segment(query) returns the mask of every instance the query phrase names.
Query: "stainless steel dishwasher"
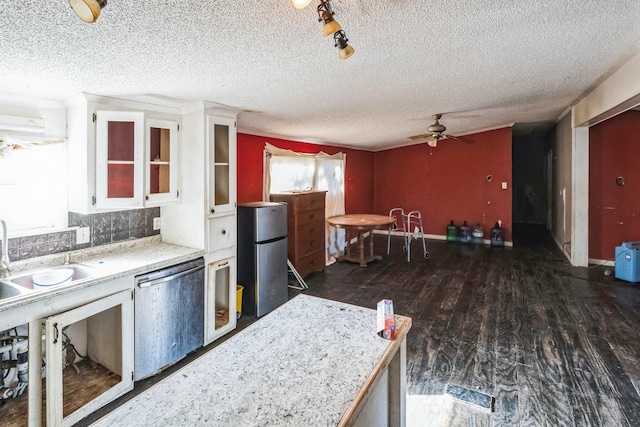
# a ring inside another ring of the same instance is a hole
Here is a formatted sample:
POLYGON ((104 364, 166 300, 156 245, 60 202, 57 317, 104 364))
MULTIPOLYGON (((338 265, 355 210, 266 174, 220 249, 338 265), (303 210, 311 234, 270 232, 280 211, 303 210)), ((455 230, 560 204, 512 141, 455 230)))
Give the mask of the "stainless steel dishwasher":
POLYGON ((135 354, 134 379, 138 380, 152 375, 185 356, 190 352, 202 346, 204 338, 204 259, 200 258, 136 277, 134 318, 135 326, 134 348, 135 354))

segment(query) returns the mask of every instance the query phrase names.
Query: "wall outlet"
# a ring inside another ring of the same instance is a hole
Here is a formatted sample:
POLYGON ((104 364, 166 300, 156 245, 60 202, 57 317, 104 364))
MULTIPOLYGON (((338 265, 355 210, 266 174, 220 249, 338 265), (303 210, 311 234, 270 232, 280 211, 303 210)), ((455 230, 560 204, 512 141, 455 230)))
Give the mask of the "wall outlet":
POLYGON ((90 242, 90 227, 81 227, 76 230, 76 244, 85 244, 90 242))
POLYGON ((153 218, 153 230, 160 230, 161 226, 161 217, 157 217, 153 218))
POLYGON ((507 182, 502 182, 502 189, 505 190, 507 189, 507 182))

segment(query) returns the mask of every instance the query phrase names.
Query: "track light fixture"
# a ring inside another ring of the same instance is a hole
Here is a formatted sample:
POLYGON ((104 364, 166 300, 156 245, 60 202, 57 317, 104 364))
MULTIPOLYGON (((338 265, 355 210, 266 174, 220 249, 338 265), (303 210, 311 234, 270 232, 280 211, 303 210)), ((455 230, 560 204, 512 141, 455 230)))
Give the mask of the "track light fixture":
POLYGON ((320 22, 324 22, 323 27, 323 36, 328 36, 333 34, 334 38, 334 46, 339 49, 339 55, 340 59, 346 59, 353 55, 354 51, 353 47, 349 45, 346 35, 341 26, 333 17, 335 14, 332 9, 330 4, 330 0, 320 0, 320 4, 317 6, 318 20, 320 22))
POLYGON ((108 0, 69 0, 69 3, 72 9, 76 14, 79 17, 84 21, 88 23, 94 23, 98 18, 102 9, 106 6, 108 0))
POLYGON ((342 30, 342 28, 338 22, 334 20, 333 16, 335 14, 332 10, 329 0, 320 0, 320 4, 318 5, 317 10, 319 16, 318 20, 319 22, 324 21, 323 30, 323 36, 328 36, 342 30))
POLYGON ((339 55, 340 59, 346 59, 353 55, 354 51, 354 48, 348 44, 348 40, 344 31, 340 30, 334 33, 334 42, 336 43, 333 45, 339 49, 339 55))

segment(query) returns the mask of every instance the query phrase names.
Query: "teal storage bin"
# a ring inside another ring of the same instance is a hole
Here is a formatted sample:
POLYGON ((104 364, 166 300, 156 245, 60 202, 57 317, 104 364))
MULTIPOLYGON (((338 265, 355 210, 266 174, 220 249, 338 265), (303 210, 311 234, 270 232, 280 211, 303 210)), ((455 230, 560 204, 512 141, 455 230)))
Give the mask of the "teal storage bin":
POLYGON ((631 282, 640 282, 640 258, 639 254, 640 246, 640 242, 623 242, 622 245, 615 248, 615 278, 631 282))

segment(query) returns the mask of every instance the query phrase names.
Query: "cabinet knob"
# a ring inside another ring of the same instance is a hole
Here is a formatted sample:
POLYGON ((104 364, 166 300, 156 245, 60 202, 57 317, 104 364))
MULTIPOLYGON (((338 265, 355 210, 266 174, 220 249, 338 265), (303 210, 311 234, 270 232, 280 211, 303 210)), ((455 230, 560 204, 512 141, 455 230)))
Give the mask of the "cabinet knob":
POLYGON ((221 232, 224 236, 226 234, 226 230, 223 229, 221 232))
POLYGON ((210 213, 212 214, 215 213, 215 209, 210 209, 210 213))

